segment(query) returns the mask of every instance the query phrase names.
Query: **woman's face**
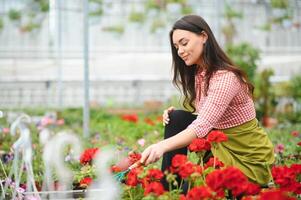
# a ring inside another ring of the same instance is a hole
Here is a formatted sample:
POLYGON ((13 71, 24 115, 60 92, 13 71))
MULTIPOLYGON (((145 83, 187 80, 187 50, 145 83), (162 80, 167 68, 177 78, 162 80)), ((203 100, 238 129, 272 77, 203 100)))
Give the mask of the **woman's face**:
POLYGON ((189 31, 178 29, 177 29, 173 31, 172 39, 174 46, 177 50, 177 52, 180 58, 184 61, 187 66, 190 66, 196 64, 201 65, 202 63, 202 56, 204 45, 207 39, 207 34, 203 33, 199 35, 195 33, 189 31))

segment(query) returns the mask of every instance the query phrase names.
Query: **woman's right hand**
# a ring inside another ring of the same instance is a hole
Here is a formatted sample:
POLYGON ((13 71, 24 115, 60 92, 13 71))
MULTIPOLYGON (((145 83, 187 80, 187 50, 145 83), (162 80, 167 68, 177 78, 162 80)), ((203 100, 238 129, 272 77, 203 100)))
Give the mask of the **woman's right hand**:
POLYGON ((176 109, 172 106, 164 110, 162 117, 163 117, 163 124, 164 126, 168 124, 170 120, 169 117, 169 113, 173 111, 174 110, 176 109))

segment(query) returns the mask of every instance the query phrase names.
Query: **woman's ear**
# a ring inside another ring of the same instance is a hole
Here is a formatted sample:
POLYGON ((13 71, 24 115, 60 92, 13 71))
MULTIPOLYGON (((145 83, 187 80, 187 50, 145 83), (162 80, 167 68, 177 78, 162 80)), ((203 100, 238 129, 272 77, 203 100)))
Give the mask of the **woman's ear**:
POLYGON ((202 31, 201 34, 201 36, 203 40, 203 44, 205 44, 208 38, 208 36, 206 32, 204 31, 202 31))

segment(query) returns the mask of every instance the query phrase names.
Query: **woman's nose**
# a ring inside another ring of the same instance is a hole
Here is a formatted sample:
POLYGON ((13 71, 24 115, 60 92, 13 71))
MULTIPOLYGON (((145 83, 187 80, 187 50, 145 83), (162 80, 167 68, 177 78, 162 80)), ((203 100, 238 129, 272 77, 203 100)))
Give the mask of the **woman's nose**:
POLYGON ((178 55, 181 56, 184 52, 183 48, 179 48, 178 51, 178 55))

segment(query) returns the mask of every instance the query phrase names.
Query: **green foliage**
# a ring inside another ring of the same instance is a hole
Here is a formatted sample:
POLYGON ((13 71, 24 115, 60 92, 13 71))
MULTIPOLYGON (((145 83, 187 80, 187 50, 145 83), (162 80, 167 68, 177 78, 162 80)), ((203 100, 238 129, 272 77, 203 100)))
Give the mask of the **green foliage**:
POLYGON ((192 14, 193 12, 193 8, 190 6, 185 5, 184 7, 183 5, 181 11, 183 15, 192 14))
POLYGON ((164 10, 166 7, 166 3, 165 1, 151 0, 147 0, 146 4, 145 5, 147 10, 155 9, 156 10, 164 10))
POLYGON ((20 28, 22 32, 31 32, 36 29, 39 29, 41 25, 33 22, 30 22, 25 25, 21 26, 21 28, 20 28))
POLYGON ((183 5, 187 3, 187 0, 167 0, 167 3, 178 3, 183 5))
POLYGON ((21 19, 21 12, 17 10, 13 9, 11 9, 8 14, 10 20, 15 21, 17 21, 21 19))
POLYGON ((89 0, 90 3, 103 4, 103 0, 89 0))
POLYGON ((49 10, 49 0, 39 0, 39 4, 41 12, 48 12, 49 10))
POLYGON ((103 0, 89 0, 89 3, 93 4, 95 8, 93 10, 89 11, 89 16, 94 17, 98 17, 103 15, 104 11, 102 5, 103 7, 103 0))
POLYGON ((243 13, 236 10, 232 7, 230 5, 226 4, 225 8, 225 12, 224 16, 228 19, 232 19, 236 18, 241 19, 243 18, 243 13))
POLYGON ((225 9, 225 13, 224 15, 226 20, 226 24, 222 27, 222 31, 225 37, 225 40, 226 44, 231 44, 233 43, 233 39, 236 33, 236 29, 234 21, 234 19, 241 19, 243 16, 242 12, 240 12, 236 10, 228 4, 227 3, 224 9, 225 9))
POLYGON ((142 12, 137 12, 133 10, 132 10, 129 16, 129 21, 133 22, 142 23, 145 21, 146 17, 144 13, 142 12))
POLYGON ((255 27, 258 29, 264 31, 268 31, 266 32, 271 31, 272 27, 272 24, 270 23, 266 23, 258 26, 255 27))
POLYGON ((270 77, 275 74, 274 73, 272 69, 265 69, 256 77, 255 84, 255 99, 257 99, 257 101, 258 105, 257 110, 261 112, 262 116, 270 116, 273 110, 276 105, 275 99, 275 95, 273 87, 270 81, 270 77))
POLYGON ((0 18, 0 31, 2 31, 4 27, 4 22, 2 18, 0 18))
POLYGON ((165 20, 164 22, 162 19, 154 19, 151 25, 150 31, 152 32, 150 33, 155 33, 158 29, 163 28, 166 26, 165 20))
POLYGON ((257 66, 256 62, 260 59, 259 53, 260 53, 259 49, 254 48, 251 44, 247 43, 241 43, 236 45, 234 44, 230 44, 226 46, 226 52, 237 66, 241 68, 247 75, 250 80, 253 81, 257 66))
POLYGON ((289 89, 291 96, 301 103, 301 76, 299 75, 293 77, 290 83, 289 89))
POLYGON ((272 2, 270 2, 272 7, 275 8, 288 8, 289 4, 289 0, 269 0, 272 2))
POLYGON ((124 26, 120 24, 116 24, 116 25, 107 26, 102 28, 103 31, 112 32, 118 33, 119 34, 123 34, 124 32, 124 26))

